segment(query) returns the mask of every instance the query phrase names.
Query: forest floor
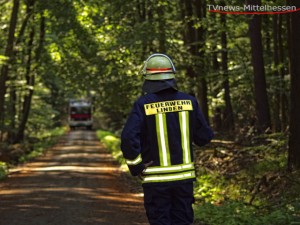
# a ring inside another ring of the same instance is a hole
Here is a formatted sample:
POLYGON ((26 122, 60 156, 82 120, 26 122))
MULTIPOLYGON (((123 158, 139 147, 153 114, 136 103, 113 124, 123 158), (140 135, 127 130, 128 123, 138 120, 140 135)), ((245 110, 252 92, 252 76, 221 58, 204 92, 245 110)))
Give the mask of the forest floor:
POLYGON ((61 139, 59 143, 50 149, 42 156, 30 162, 12 169, 8 178, 0 182, 0 225, 89 225, 110 224, 114 225, 123 224, 148 224, 143 205, 143 198, 140 190, 135 188, 133 184, 125 177, 128 176, 121 171, 119 166, 99 141, 93 131, 77 130, 68 133, 61 139))

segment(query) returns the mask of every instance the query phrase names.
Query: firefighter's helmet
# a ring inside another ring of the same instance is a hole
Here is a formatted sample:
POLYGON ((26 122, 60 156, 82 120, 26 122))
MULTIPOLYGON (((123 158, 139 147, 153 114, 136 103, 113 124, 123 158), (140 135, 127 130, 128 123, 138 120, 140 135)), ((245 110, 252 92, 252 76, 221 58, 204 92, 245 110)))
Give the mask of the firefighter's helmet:
POLYGON ((142 72, 146 80, 161 80, 172 79, 175 77, 174 75, 176 72, 174 65, 172 61, 168 56, 164 54, 157 53, 150 56, 149 56, 147 60, 144 62, 144 66, 143 67, 142 72))

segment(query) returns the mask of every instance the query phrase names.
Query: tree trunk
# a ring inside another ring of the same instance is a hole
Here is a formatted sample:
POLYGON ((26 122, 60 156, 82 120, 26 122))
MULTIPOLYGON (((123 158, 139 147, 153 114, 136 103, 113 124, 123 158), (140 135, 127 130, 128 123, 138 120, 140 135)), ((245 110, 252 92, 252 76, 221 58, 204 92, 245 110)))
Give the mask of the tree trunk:
POLYGON ((286 73, 285 71, 285 67, 287 67, 285 59, 287 58, 286 48, 283 43, 284 43, 284 39, 286 38, 286 30, 283 30, 282 25, 283 27, 283 16, 285 16, 281 14, 279 15, 278 28, 278 45, 279 49, 280 75, 281 84, 280 89, 280 105, 281 125, 281 131, 285 131, 288 126, 288 110, 289 112, 288 105, 288 100, 287 93, 285 90, 285 77, 286 73))
MULTIPOLYGON (((252 63, 254 75, 254 93, 256 105, 257 122, 257 127, 259 132, 263 132, 272 126, 271 125, 269 106, 267 92, 267 88, 265 74, 263 52, 262 40, 261 29, 261 23, 262 23, 260 15, 254 15, 249 24, 249 29, 251 48, 252 59, 252 63)), ((248 3, 252 5, 261 5, 261 0, 248 0, 248 3)))
POLYGON ((157 7, 157 13, 159 17, 158 22, 159 41, 159 51, 163 53, 166 53, 166 23, 164 15, 164 6, 162 5, 158 6, 157 7))
MULTIPOLYGON (((147 15, 146 18, 147 22, 152 23, 153 25, 154 21, 154 4, 151 4, 150 2, 146 2, 148 3, 146 6, 146 11, 147 9, 146 14, 147 15)), ((146 51, 147 53, 152 52, 156 52, 156 50, 153 45, 153 41, 148 39, 147 47, 148 49, 146 51)))
MULTIPOLYGON (((222 53, 221 51, 222 57, 222 63, 223 83, 224 95, 225 107, 223 121, 223 129, 226 130, 233 131, 234 129, 234 124, 233 111, 231 101, 230 88, 228 70, 228 57, 227 44, 226 23, 226 16, 225 14, 221 14, 221 20, 222 30, 221 37, 222 53)), ((225 7, 225 3, 223 0, 223 4, 225 7)))
MULTIPOLYGON (((192 19, 194 14, 193 12, 193 8, 192 1, 186 0, 182 0, 182 19, 185 23, 184 36, 183 34, 185 45, 192 58, 192 61, 195 61, 196 47, 195 43, 196 41, 196 37, 195 30, 193 26, 194 24, 193 19, 192 19)), ((187 71, 188 83, 188 87, 190 90, 190 94, 195 95, 196 95, 194 88, 194 85, 196 77, 196 73, 193 62, 188 62, 186 69, 187 71)))
POLYGON ((210 123, 209 118, 208 98, 207 97, 208 90, 207 83, 206 79, 203 77, 204 78, 200 78, 200 82, 198 90, 197 94, 198 92, 199 103, 203 114, 206 119, 207 123, 210 123))
POLYGON ((16 117, 17 109, 16 111, 17 98, 16 89, 13 85, 13 87, 10 87, 9 94, 10 100, 8 105, 9 105, 8 109, 9 109, 9 119, 10 125, 9 123, 8 138, 8 143, 13 143, 15 138, 16 130, 16 117))
MULTIPOLYGON (((206 30, 203 25, 196 29, 196 43, 200 43, 196 45, 195 55, 197 55, 198 61, 197 69, 199 70, 197 74, 198 79, 196 80, 200 80, 200 84, 197 91, 200 104, 202 111, 207 122, 209 123, 209 117, 208 96, 208 92, 207 81, 205 75, 206 68, 205 47, 206 34, 206 30)), ((194 6, 196 10, 196 16, 198 21, 203 21, 206 17, 206 0, 196 0, 194 6)))
POLYGON ((25 95, 23 103, 22 119, 21 119, 17 134, 15 139, 15 143, 19 143, 20 142, 24 139, 24 135, 26 124, 28 120, 31 105, 31 101, 33 93, 35 78, 34 74, 31 73, 32 55, 33 42, 34 38, 34 28, 31 29, 28 45, 28 56, 26 64, 26 76, 25 74, 26 80, 26 84, 28 89, 28 93, 25 95))
POLYGON ((10 66, 13 59, 13 53, 15 37, 15 32, 17 23, 18 13, 20 2, 20 0, 14 0, 12 14, 11 14, 9 30, 6 48, 5 51, 5 55, 8 59, 8 62, 3 65, 1 70, 0 79, 0 128, 1 130, 4 125, 4 118, 5 112, 4 114, 5 97, 7 86, 6 88, 6 83, 8 79, 9 69, 10 66))
MULTIPOLYGON (((40 66, 39 65, 40 59, 41 61, 41 56, 43 52, 44 46, 45 37, 46 27, 46 23, 45 19, 44 12, 41 12, 40 15, 40 24, 39 37, 39 41, 37 49, 36 47, 35 59, 36 63, 36 67, 40 66)), ((35 69, 37 68, 33 68, 33 71, 37 70, 35 69)))
MULTIPOLYGON (((28 57, 26 71, 26 76, 27 86, 29 87, 28 94, 24 96, 23 108, 22 119, 15 139, 15 143, 21 142, 24 138, 25 129, 29 116, 31 107, 32 97, 34 92, 35 78, 35 72, 36 68, 31 69, 32 61, 32 55, 34 36, 35 33, 34 28, 32 28, 28 45, 28 57)), ((40 59, 44 44, 45 34, 45 18, 43 12, 41 14, 40 26, 39 41, 38 47, 36 49, 35 56, 35 60, 37 67, 40 60, 40 59)))
POLYGON ((198 20, 202 20, 205 16, 205 5, 206 1, 194 0, 195 1, 185 0, 180 3, 183 5, 184 11, 183 15, 183 20, 187 20, 186 25, 186 29, 184 35, 184 40, 187 47, 192 58, 192 63, 188 66, 187 70, 187 74, 190 79, 190 85, 191 93, 196 95, 199 100, 199 104, 204 115, 208 123, 209 121, 208 110, 207 87, 207 82, 204 76, 205 67, 204 58, 204 49, 203 47, 205 43, 205 31, 202 26, 199 28, 195 28, 195 16, 198 20), (198 86, 195 86, 195 82, 197 82, 198 86), (193 89, 196 88, 196 90, 193 89))
POLYGON ((24 34, 31 16, 33 15, 33 8, 35 1, 36 0, 27 0, 26 3, 26 16, 23 21, 15 43, 16 46, 18 46, 21 42, 24 36, 24 34))
POLYGON ((279 16, 274 14, 273 19, 273 42, 274 62, 274 75, 276 83, 275 90, 276 92, 274 98, 274 110, 273 114, 274 122, 274 131, 278 133, 281 129, 280 112, 280 103, 281 97, 280 99, 281 87, 281 79, 279 73, 279 66, 280 68, 279 59, 279 45, 278 47, 279 41, 279 26, 278 28, 279 20, 279 16))
MULTIPOLYGON (((9 117, 10 123, 8 133, 8 137, 9 143, 13 143, 15 141, 16 131, 16 120, 17 116, 16 114, 17 112, 16 107, 17 101, 16 103, 17 96, 16 89, 14 85, 9 87, 10 91, 9 90, 10 95, 9 110, 9 117)), ((25 3, 27 4, 26 11, 26 15, 23 21, 16 40, 15 43, 16 48, 14 51, 12 58, 11 64, 15 63, 17 58, 18 50, 16 50, 21 43, 25 45, 24 40, 24 36, 28 23, 30 19, 33 14, 33 8, 35 0, 30 0, 25 3)), ((14 70, 14 75, 10 76, 10 80, 16 80, 18 79, 18 75, 14 70)))
MULTIPOLYGON (((300 21, 300 13, 292 13, 290 16, 290 27, 289 38, 290 42, 289 51, 290 66, 291 82, 291 94, 290 98, 291 102, 290 121, 290 134, 289 138, 288 161, 288 168, 291 170, 296 169, 300 169, 300 150, 299 145, 300 147, 300 103, 299 99, 300 93, 300 65, 299 61, 300 55, 300 31, 299 27, 300 21)), ((300 9, 300 4, 299 0, 291 0, 290 3, 300 9)))

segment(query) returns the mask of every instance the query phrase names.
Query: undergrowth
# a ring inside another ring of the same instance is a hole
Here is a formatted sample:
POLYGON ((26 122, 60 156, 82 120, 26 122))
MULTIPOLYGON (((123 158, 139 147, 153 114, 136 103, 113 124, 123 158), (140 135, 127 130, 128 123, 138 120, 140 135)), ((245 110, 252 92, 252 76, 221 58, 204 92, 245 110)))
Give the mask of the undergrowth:
POLYGON ((286 145, 287 137, 282 134, 274 134, 256 137, 252 147, 248 147, 236 146, 234 143, 226 144, 220 140, 215 140, 206 149, 202 149, 196 152, 197 179, 195 191, 195 195, 197 202, 195 209, 196 224, 209 225, 300 225, 300 172, 286 172, 287 162, 286 145))
POLYGON ((0 161, 0 180, 6 177, 8 173, 8 167, 7 163, 3 162, 0 161))
POLYGON ((60 127, 49 130, 43 132, 37 133, 26 139, 21 143, 11 145, 2 143, 1 148, 1 152, 0 171, 0 179, 5 178, 8 174, 9 168, 19 164, 24 163, 31 160, 44 153, 45 150, 54 145, 57 141, 66 131, 66 127, 60 127))
POLYGON ((299 218, 296 212, 296 207, 299 211, 299 204, 288 204, 284 206, 276 207, 277 206, 270 207, 267 211, 263 208, 257 207, 251 205, 247 205, 240 201, 230 201, 228 200, 220 205, 216 205, 211 203, 206 203, 200 206, 197 206, 195 210, 195 214, 199 221, 202 221, 196 224, 207 225, 295 225, 300 224, 299 218))
POLYGON ((58 127, 51 130, 45 131, 47 132, 39 133, 36 137, 35 135, 36 142, 32 144, 32 151, 31 151, 27 154, 23 155, 19 158, 19 162, 23 163, 30 160, 35 158, 40 155, 48 148, 54 145, 61 136, 66 132, 66 128, 64 127, 58 127))
POLYGON ((97 136, 105 146, 110 152, 115 159, 122 165, 124 165, 126 164, 121 151, 120 146, 121 141, 120 140, 116 135, 111 132, 102 130, 99 130, 96 132, 97 136))

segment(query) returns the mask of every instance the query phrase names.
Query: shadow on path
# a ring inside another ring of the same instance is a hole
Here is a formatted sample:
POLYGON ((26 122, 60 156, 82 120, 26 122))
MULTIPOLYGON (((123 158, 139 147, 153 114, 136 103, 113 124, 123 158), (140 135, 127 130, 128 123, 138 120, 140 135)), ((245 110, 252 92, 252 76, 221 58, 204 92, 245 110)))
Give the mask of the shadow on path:
POLYGON ((61 140, 61 142, 51 149, 43 156, 30 163, 12 170, 9 178, 0 183, 0 225, 88 225, 111 224, 115 225, 122 224, 148 224, 144 212, 142 196, 140 193, 131 193, 120 177, 121 177, 121 172, 118 165, 102 145, 98 141, 94 131, 77 130, 69 133, 61 140))

